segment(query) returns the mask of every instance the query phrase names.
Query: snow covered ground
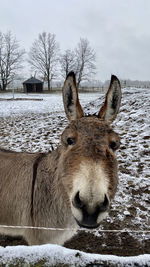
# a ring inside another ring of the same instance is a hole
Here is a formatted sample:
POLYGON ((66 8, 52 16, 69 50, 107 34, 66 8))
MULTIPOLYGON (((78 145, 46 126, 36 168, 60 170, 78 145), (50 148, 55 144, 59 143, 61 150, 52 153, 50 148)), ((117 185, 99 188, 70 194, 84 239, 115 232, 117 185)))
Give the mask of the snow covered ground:
MULTIPOLYGON (((17 99, 23 98, 24 99, 35 99, 35 101, 31 100, 24 100, 20 101, 18 100, 14 100, 5 101, 5 99, 11 99, 13 95, 9 94, 2 94, 0 97, 1 101, 0 102, 0 146, 17 151, 27 151, 31 152, 40 151, 48 151, 51 147, 51 143, 55 147, 59 140, 60 135, 62 131, 67 123, 67 121, 65 117, 62 99, 62 94, 48 95, 35 95, 28 95, 16 94, 15 97, 17 99)), ((88 102, 98 98, 98 94, 86 93, 88 94, 81 94, 81 102, 83 106, 88 102)))
MULTIPOLYGON (((106 247, 109 241, 105 233, 102 234, 101 230, 105 230, 109 229, 116 230, 125 230, 129 231, 128 235, 135 243, 135 248, 146 243, 146 250, 144 246, 141 254, 150 253, 150 170, 150 158, 149 154, 150 142, 150 130, 149 126, 150 118, 150 89, 125 88, 123 91, 122 101, 120 113, 114 123, 114 127, 121 137, 121 147, 117 154, 119 165, 119 184, 118 191, 112 206, 110 214, 102 224, 100 230, 94 231, 94 235, 99 239, 103 238, 103 246, 106 247)), ((0 94, 0 147, 17 151, 27 151, 32 152, 41 151, 43 152, 51 150, 51 146, 56 147, 60 139, 60 135, 67 124, 63 108, 62 98, 60 94, 44 95, 46 94, 34 95, 15 95, 15 98, 27 98, 27 100, 5 100, 11 98, 11 94, 0 94), (29 100, 33 98, 37 100, 29 100)), ((104 99, 104 95, 96 93, 88 93, 86 94, 80 94, 80 101, 86 113, 94 113, 98 111, 104 99)), ((62 256, 66 253, 78 253, 76 252, 69 252, 63 248, 56 247, 62 256)), ((122 245, 122 235, 118 231, 117 235, 119 242, 118 247, 122 245)), ((35 248, 24 248, 24 252, 29 255, 35 248)), ((22 251, 23 248, 6 248, 10 251, 22 251)), ((6 254, 6 250, 0 247, 0 256, 6 254)), ((47 251, 52 250, 54 255, 54 246, 48 246, 47 251)), ((88 245, 84 244, 84 248, 79 247, 85 251, 88 251, 88 245)), ((142 256, 141 260, 149 258, 149 256, 142 256)), ((88 253, 87 259, 93 258, 88 253)), ((85 254, 82 254, 81 258, 86 258, 85 254)), ((41 250, 38 246, 37 251, 41 250)), ((122 257, 121 262, 125 260, 122 257)), ((103 256, 94 256, 97 257, 105 257, 103 256)), ((138 255, 137 250, 135 255, 138 255)))
POLYGON ((33 246, 29 247, 25 246, 11 247, 4 248, 0 247, 0 264, 4 264, 6 266, 23 266, 27 267, 34 266, 60 266, 58 267, 64 266, 68 267, 70 266, 74 267, 75 266, 79 267, 92 266, 94 267, 103 266, 107 267, 112 266, 116 267, 127 266, 133 267, 136 266, 150 266, 150 255, 142 255, 135 257, 119 257, 111 255, 101 255, 85 253, 77 250, 72 250, 56 245, 43 245, 41 246, 33 246))

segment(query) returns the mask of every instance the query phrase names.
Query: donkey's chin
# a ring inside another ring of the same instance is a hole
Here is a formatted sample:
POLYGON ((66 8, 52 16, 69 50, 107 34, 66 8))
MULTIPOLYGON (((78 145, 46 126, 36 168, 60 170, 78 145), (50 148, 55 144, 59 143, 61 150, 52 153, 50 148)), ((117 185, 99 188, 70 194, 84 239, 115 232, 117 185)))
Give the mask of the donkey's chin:
POLYGON ((82 228, 91 229, 95 229, 99 227, 100 225, 100 223, 99 223, 92 225, 87 224, 83 224, 76 219, 75 219, 78 225, 82 228))

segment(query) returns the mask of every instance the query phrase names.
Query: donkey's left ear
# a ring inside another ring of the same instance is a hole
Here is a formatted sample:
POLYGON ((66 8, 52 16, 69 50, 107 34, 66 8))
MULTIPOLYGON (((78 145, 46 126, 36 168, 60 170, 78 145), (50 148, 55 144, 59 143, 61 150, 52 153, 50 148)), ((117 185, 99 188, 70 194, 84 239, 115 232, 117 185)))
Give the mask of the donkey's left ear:
POLYGON ((108 91, 106 95, 106 98, 104 104, 101 108, 98 115, 99 118, 103 119, 109 123, 113 121, 116 117, 119 111, 121 99, 121 87, 120 82, 116 76, 112 75, 111 78, 110 85, 108 91))
POLYGON ((81 106, 79 101, 77 88, 76 85, 76 81, 74 72, 71 72, 68 74, 63 87, 63 98, 64 106, 67 117, 70 121, 78 119, 84 116, 84 114, 81 106))

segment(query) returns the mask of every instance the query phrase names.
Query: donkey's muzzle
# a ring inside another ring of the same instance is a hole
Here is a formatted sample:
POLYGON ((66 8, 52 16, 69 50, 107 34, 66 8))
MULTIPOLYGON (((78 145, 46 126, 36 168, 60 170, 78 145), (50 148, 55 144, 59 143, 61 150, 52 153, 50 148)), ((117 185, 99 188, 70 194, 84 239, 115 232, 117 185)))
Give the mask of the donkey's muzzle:
POLYGON ((88 203, 85 203, 80 199, 79 192, 77 192, 72 203, 75 208, 79 209, 82 214, 82 220, 80 221, 76 218, 75 218, 79 226, 81 227, 93 229, 99 227, 100 223, 98 222, 98 218, 100 214, 107 211, 109 206, 109 201, 106 195, 105 196, 103 203, 101 203, 94 208, 92 212, 88 210, 88 203))

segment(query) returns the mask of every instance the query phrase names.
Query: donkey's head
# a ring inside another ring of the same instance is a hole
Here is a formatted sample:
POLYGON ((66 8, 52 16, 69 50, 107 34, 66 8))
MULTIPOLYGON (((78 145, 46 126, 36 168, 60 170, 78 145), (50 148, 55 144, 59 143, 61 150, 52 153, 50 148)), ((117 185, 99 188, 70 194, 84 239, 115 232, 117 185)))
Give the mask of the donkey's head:
POLYGON ((76 221, 81 227, 92 228, 98 227, 101 221, 106 215, 110 205, 110 203, 114 196, 116 191, 118 181, 117 168, 117 162, 115 154, 116 149, 118 149, 120 143, 118 135, 114 132, 110 126, 110 124, 115 118, 119 110, 121 95, 121 89, 119 80, 114 76, 112 76, 108 92, 107 93, 104 105, 101 108, 97 116, 84 116, 82 108, 79 102, 75 78, 73 71, 67 77, 63 89, 63 98, 65 111, 70 123, 63 132, 61 142, 62 142, 61 169, 62 180, 70 203, 72 214, 76 221))

